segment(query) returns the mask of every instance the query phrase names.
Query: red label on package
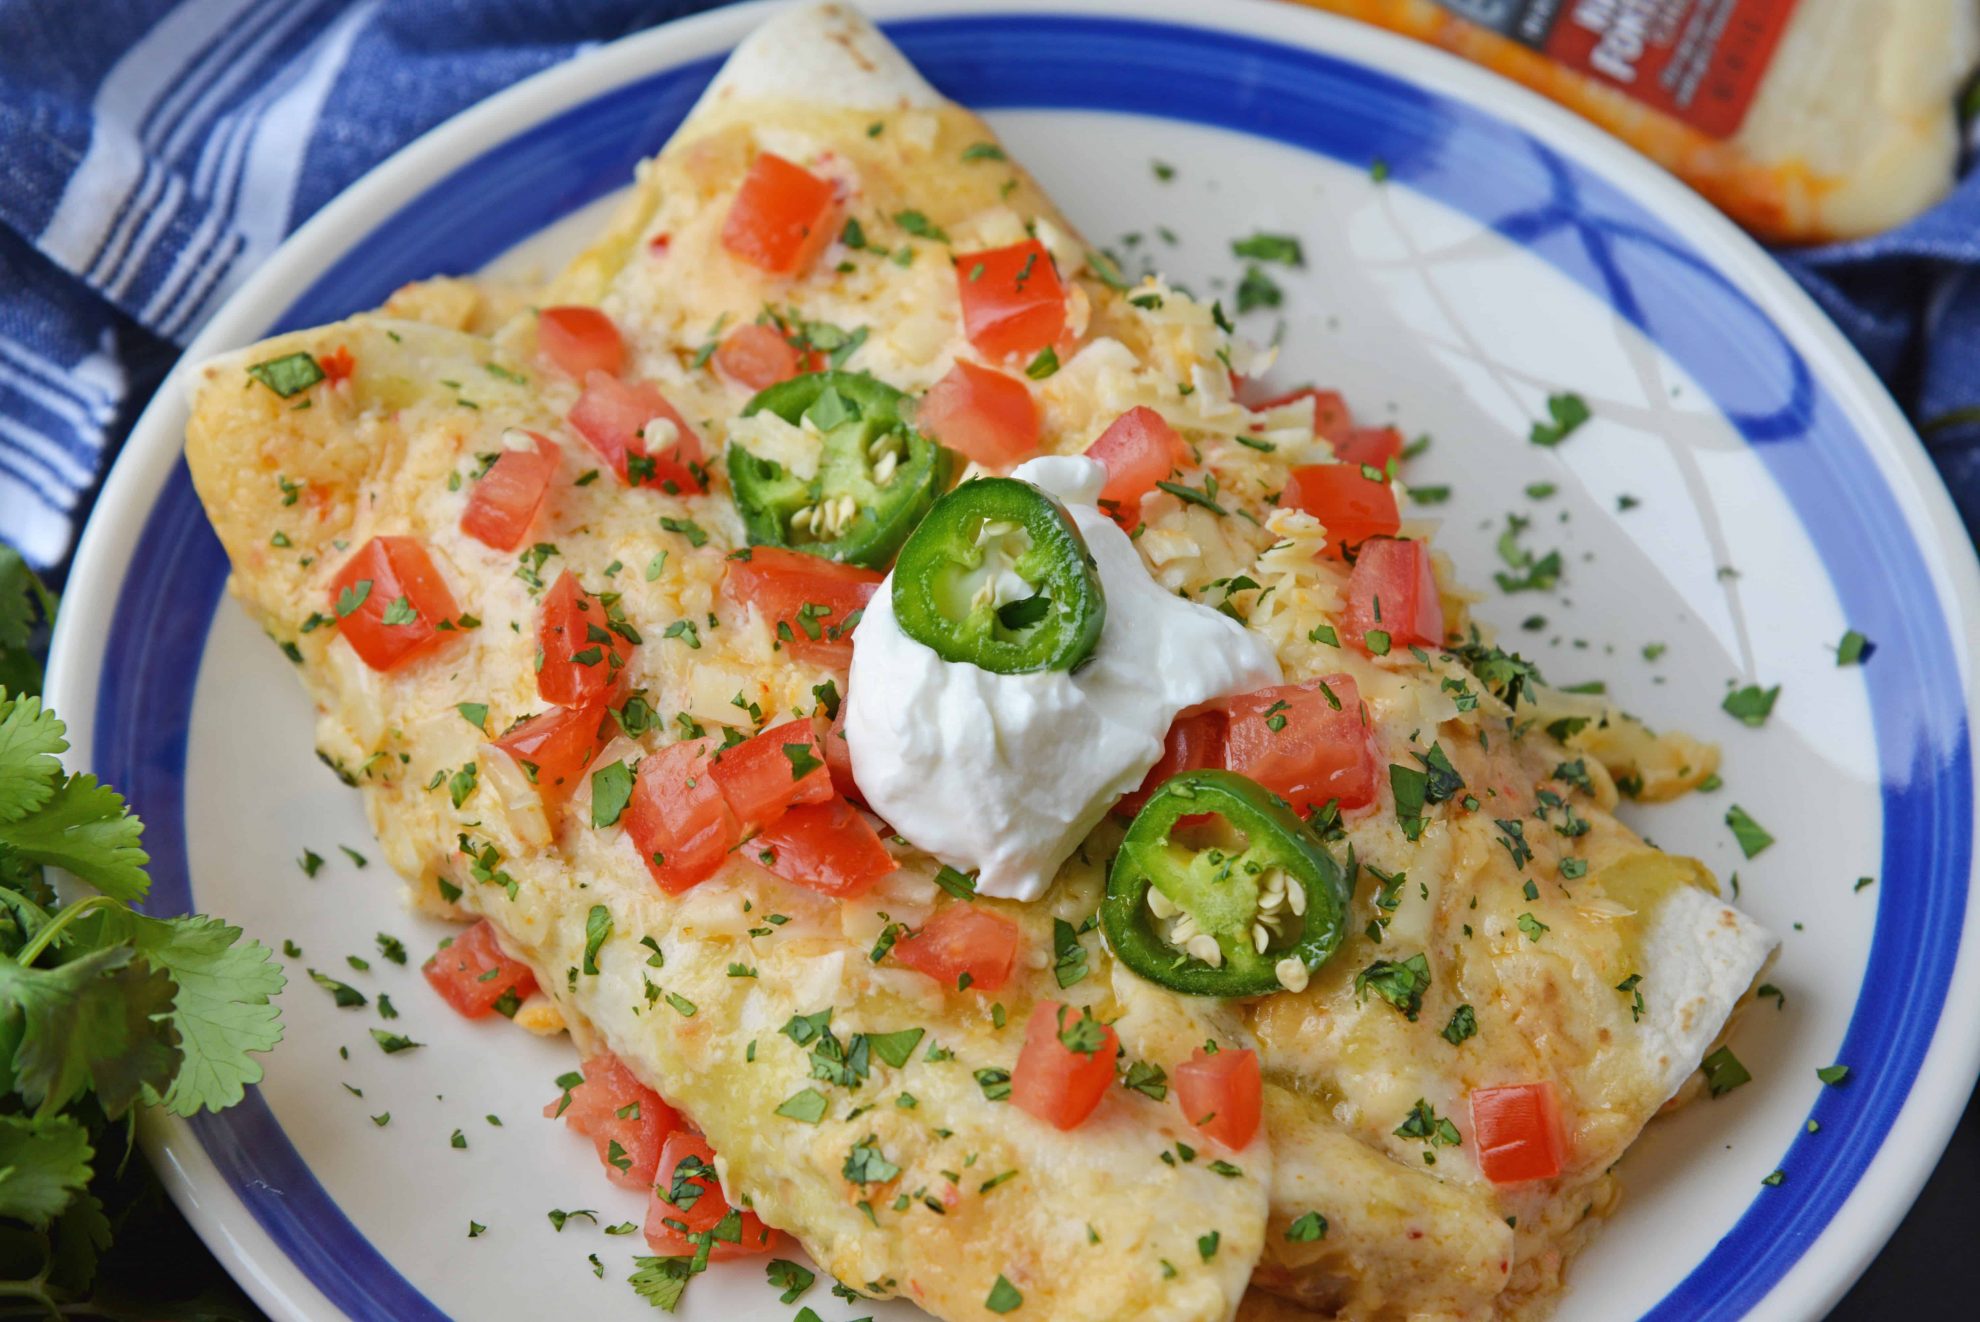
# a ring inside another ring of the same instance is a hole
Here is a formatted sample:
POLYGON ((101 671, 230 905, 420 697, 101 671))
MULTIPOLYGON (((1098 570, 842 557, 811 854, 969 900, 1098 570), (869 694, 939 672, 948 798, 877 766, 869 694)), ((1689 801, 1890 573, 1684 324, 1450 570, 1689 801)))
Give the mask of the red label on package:
POLYGON ((1729 137, 1738 130, 1797 0, 1438 0, 1446 9, 1507 36, 1714 137, 1729 137))

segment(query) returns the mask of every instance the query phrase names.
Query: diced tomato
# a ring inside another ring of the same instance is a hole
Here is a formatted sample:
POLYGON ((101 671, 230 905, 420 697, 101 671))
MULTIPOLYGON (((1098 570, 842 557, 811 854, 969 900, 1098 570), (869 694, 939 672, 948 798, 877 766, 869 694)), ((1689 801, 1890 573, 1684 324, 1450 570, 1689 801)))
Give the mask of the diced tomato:
POLYGON ((1335 799, 1343 809, 1362 807, 1374 801, 1377 785, 1375 760, 1363 718, 1357 685, 1349 675, 1337 674, 1299 684, 1271 687, 1227 699, 1229 718, 1225 747, 1225 765, 1284 798, 1303 816, 1335 799), (1328 700, 1328 691, 1340 705, 1328 700))
POLYGON ((863 804, 865 800, 854 779, 848 742, 845 735, 845 707, 842 701, 838 714, 834 716, 819 737, 833 786, 837 793, 850 801, 863 804))
POLYGON ((1343 464, 1364 465, 1386 472, 1391 461, 1400 461, 1404 448, 1404 443, 1401 433, 1396 427, 1354 427, 1344 437, 1334 442, 1336 456, 1343 464))
POLYGON ((334 351, 320 356, 318 361, 326 380, 333 386, 351 377, 355 370, 355 359, 346 346, 340 345, 334 351))
POLYGON ((1258 1058, 1251 1049, 1223 1049, 1211 1054, 1198 1047, 1189 1060, 1176 1065, 1173 1076, 1179 1104, 1186 1119, 1202 1133, 1234 1151, 1248 1146, 1256 1132, 1261 1118, 1262 1088, 1258 1058))
POLYGON ((921 402, 915 419, 922 430, 969 459, 987 467, 1006 468, 1033 454, 1040 440, 1040 420, 1029 387, 1013 377, 967 362, 957 362, 950 372, 928 390, 921 402))
POLYGON ((445 942, 421 968, 428 983, 451 1007, 464 1016, 476 1020, 492 1013, 507 994, 515 993, 508 1013, 513 1015, 513 1005, 537 991, 537 982, 529 966, 506 955, 499 945, 492 923, 484 919, 445 942))
POLYGON ((752 165, 726 217, 721 236, 723 246, 735 256, 773 275, 794 276, 802 274, 835 235, 840 206, 832 183, 773 153, 761 152, 752 165))
POLYGON ((1352 547, 1371 537, 1393 536, 1401 526, 1394 491, 1388 483, 1370 480, 1357 464, 1335 463, 1293 467, 1277 502, 1280 506, 1300 509, 1320 520, 1329 534, 1327 554, 1338 557, 1343 549, 1352 547))
POLYGON ((795 805, 744 847, 746 851, 777 876, 835 898, 850 898, 864 893, 899 866, 865 818, 842 798, 834 797, 825 803, 795 805))
MULTIPOLYGON (((703 1135, 681 1128, 668 1137, 660 1156, 644 1224, 645 1239, 656 1254, 667 1256, 693 1256, 698 1244, 689 1235, 707 1235, 733 1210, 714 1173, 714 1153, 703 1135)), ((709 1259, 723 1260, 771 1251, 779 1245, 780 1233, 764 1225, 751 1210, 740 1209, 740 1242, 715 1239, 710 1245, 709 1259)))
POLYGON ((774 546, 753 547, 747 560, 729 560, 726 583, 730 594, 742 604, 754 606, 779 642, 794 658, 841 668, 849 664, 854 637, 845 622, 864 607, 885 575, 876 571, 774 546))
POLYGON ((1214 707, 1180 714, 1174 719, 1166 737, 1162 754, 1138 788, 1121 799, 1113 810, 1118 815, 1131 818, 1162 783, 1185 771, 1224 767, 1227 721, 1227 712, 1214 707))
POLYGON ((331 584, 331 596, 339 633, 368 666, 387 672, 433 651, 459 635, 451 623, 459 612, 454 597, 422 542, 408 536, 381 536, 372 538, 342 566, 331 584))
POLYGON ((640 1083, 616 1056, 606 1050, 582 1063, 583 1082, 570 1089, 568 1103, 561 1097, 545 1106, 545 1117, 562 1118, 572 1130, 592 1140, 610 1179, 624 1187, 642 1190, 650 1188, 662 1163, 663 1147, 680 1124, 678 1114, 651 1089, 640 1083))
POLYGON ((580 587, 571 571, 564 570, 543 599, 537 632, 541 661, 537 676, 538 693, 544 700, 566 706, 589 706, 601 703, 617 684, 635 647, 612 628, 603 603, 580 587))
POLYGON ((460 522, 461 530, 494 549, 511 552, 522 543, 539 509, 563 454, 560 446, 540 434, 530 433, 535 445, 534 450, 505 449, 475 485, 460 522))
POLYGON ((1054 343, 1066 326, 1067 297, 1050 252, 1034 238, 1005 248, 956 255, 955 264, 965 334, 978 351, 992 359, 1016 354, 1029 356, 1054 343))
POLYGON ((671 744, 640 761, 633 793, 622 820, 627 832, 659 887, 670 894, 678 894, 714 875, 743 835, 726 803, 710 769, 708 754, 712 739, 700 739, 671 744))
POLYGON ((644 382, 627 383, 596 370, 585 377, 584 391, 567 416, 570 423, 627 486, 653 485, 672 492, 702 492, 706 484, 698 471, 705 457, 699 436, 654 386, 644 382), (673 424, 674 438, 656 451, 650 447, 646 432, 656 419, 673 424))
POLYGON ((602 704, 582 707, 555 707, 525 719, 494 741, 496 746, 509 754, 523 769, 545 801, 561 802, 575 788, 580 774, 596 753, 605 712, 602 704))
POLYGON ((1352 417, 1343 397, 1338 392, 1308 387, 1252 405, 1252 409, 1260 412, 1279 407, 1310 397, 1314 402, 1314 434, 1328 440, 1337 446, 1355 429, 1352 417))
POLYGON ((824 803, 834 797, 831 781, 814 728, 807 718, 779 724, 715 755, 711 774, 745 834, 766 827, 795 805, 824 803))
POLYGON ((927 975, 952 988, 967 976, 969 990, 996 991, 1008 982, 1018 956, 1022 935, 1015 921, 969 902, 955 902, 937 911, 919 930, 900 937, 892 951, 896 962, 927 975))
POLYGON ((1118 1039, 1113 1027, 1096 1024, 1082 1025, 1083 1012, 1057 1002, 1043 1001, 1035 1007, 1027 1023, 1025 1039, 1011 1078, 1011 1102, 1031 1115, 1064 1131, 1076 1128, 1095 1110, 1113 1079, 1118 1039), (1061 1035, 1071 1031, 1091 1036, 1093 1051, 1082 1051, 1068 1045, 1061 1035))
POLYGON ((1481 1170, 1494 1184, 1557 1178, 1566 1163, 1566 1145, 1555 1087, 1550 1081, 1474 1089, 1469 1096, 1472 1136, 1481 1170))
POLYGON ((1368 652, 1367 631, 1378 630, 1388 633, 1391 651, 1413 646, 1437 647, 1444 642, 1444 619, 1428 546, 1422 542, 1374 538, 1363 545, 1349 578, 1344 625, 1348 640, 1368 652))
POLYGON ((595 308, 580 306, 556 306, 540 310, 537 324, 539 348, 559 370, 576 380, 583 381, 594 371, 616 377, 623 369, 626 357, 625 346, 619 330, 609 316, 595 308))
POLYGON ((1122 526, 1131 528, 1140 522, 1140 500, 1175 468, 1189 459, 1189 449, 1181 437, 1156 410, 1139 405, 1118 417, 1085 451, 1086 457, 1104 464, 1108 475, 1100 495, 1100 503, 1122 526))
POLYGON ((751 323, 736 328, 721 343, 714 355, 715 365, 727 376, 752 391, 759 391, 800 374, 802 368, 798 352, 775 327, 764 323, 751 323))

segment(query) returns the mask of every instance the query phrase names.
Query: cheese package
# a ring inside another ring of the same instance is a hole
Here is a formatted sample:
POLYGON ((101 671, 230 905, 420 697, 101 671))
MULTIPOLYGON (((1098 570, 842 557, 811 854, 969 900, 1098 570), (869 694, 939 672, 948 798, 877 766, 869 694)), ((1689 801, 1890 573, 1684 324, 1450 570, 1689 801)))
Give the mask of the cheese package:
POLYGON ((1958 92, 1980 53, 1980 5, 1962 0, 1303 0, 1440 46, 1534 89, 1604 127, 1676 174, 1761 239, 1808 244, 1857 237, 1894 227, 1929 207, 1952 187, 1959 150, 1958 92))

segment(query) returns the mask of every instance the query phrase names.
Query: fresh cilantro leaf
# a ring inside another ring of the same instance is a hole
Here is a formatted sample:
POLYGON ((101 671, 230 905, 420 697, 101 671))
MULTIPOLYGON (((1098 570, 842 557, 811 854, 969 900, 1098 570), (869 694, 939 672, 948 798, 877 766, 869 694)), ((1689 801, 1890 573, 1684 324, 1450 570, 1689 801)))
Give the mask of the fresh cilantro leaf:
POLYGON ((1419 953, 1400 961, 1378 960, 1356 974, 1353 983, 1358 1002, 1370 990, 1399 1010, 1413 1023, 1421 1011, 1423 995, 1432 983, 1426 955, 1419 953))
POLYGON ((1735 804, 1728 809, 1724 821, 1733 833, 1744 857, 1750 860, 1774 843, 1774 838, 1763 828, 1739 805, 1735 804))
POLYGON ((319 986, 331 994, 336 1005, 340 1008, 360 1008, 368 1004, 368 998, 359 990, 312 968, 307 971, 310 978, 319 986))
POLYGON ((1472 1005, 1462 1004, 1456 1008, 1441 1035, 1454 1046, 1459 1045, 1475 1035, 1477 1031, 1476 1015, 1472 1005))
POLYGON ((1590 419, 1592 415, 1585 401, 1579 395, 1572 392, 1551 394, 1546 402, 1551 421, 1533 423, 1529 438, 1532 444, 1550 448, 1560 444, 1571 434, 1590 419))
POLYGON ((1750 1081, 1752 1076, 1728 1047, 1721 1047, 1703 1058, 1700 1067, 1704 1073, 1709 1093, 1712 1097, 1717 1098, 1750 1081))
POLYGON ((90 1181, 92 1152, 87 1130, 69 1115, 29 1116, 0 1114, 0 1217, 24 1222, 38 1230, 44 1230, 70 1205, 90 1181))
POLYGON ((870 1135, 851 1147, 842 1168, 844 1179, 857 1184, 883 1183, 901 1174, 901 1167, 885 1158, 876 1135, 870 1135))
POLYGON ((1297 1243, 1318 1241, 1324 1239, 1329 1228, 1328 1220, 1316 1211, 1309 1211, 1292 1220, 1284 1234, 1284 1240, 1297 1243))
POLYGON ((766 1275, 771 1288, 781 1290, 780 1302, 786 1304, 794 1303, 816 1281, 815 1273, 799 1264, 785 1259, 773 1259, 766 1266, 766 1275))
POLYGON ((617 823, 630 800, 635 781, 633 770, 622 760, 593 771, 591 779, 592 824, 594 828, 605 828, 617 823))
POLYGON ((887 1064, 895 1068, 904 1068, 926 1032, 920 1028, 910 1028, 887 1033, 869 1035, 866 1039, 873 1054, 877 1055, 887 1064))
POLYGON ((266 386, 281 398, 288 399, 325 379, 325 373, 314 357, 306 352, 296 352, 250 365, 246 370, 250 377, 266 386))
POLYGON ((1748 726, 1758 728, 1766 722, 1781 691, 1780 685, 1765 690, 1757 685, 1748 685, 1728 692, 1721 705, 1727 713, 1748 726))
POLYGON ((1023 1299, 1021 1292, 1000 1273, 985 1300, 984 1307, 995 1314, 1010 1314, 1022 1305, 1023 1299))
POLYGON ((672 1313, 678 1308, 688 1282, 696 1272, 696 1262, 701 1256, 698 1252, 695 1257, 679 1256, 662 1257, 638 1256, 633 1260, 636 1269, 627 1281, 639 1296, 654 1307, 664 1312, 672 1313))
POLYGON ((1278 263, 1299 268, 1304 264, 1302 247, 1297 237, 1260 231, 1246 238, 1232 241, 1231 248, 1234 256, 1256 261, 1278 263))
POLYGON ((604 942, 610 936, 614 925, 610 910, 603 904, 594 904, 589 911, 586 923, 586 941, 582 958, 582 973, 595 977, 599 973, 596 958, 604 942))
POLYGON ((1256 265, 1248 265, 1236 290, 1236 302, 1238 313, 1243 314, 1259 308, 1276 308, 1283 303, 1283 294, 1279 286, 1273 281, 1256 265))
POLYGON ((1055 978, 1061 988, 1071 986, 1085 978, 1088 972, 1088 953, 1079 940, 1077 929, 1064 919, 1054 919, 1055 978))
POLYGON ((84 773, 57 780, 48 767, 50 740, 63 738, 66 729, 57 718, 41 709, 37 699, 14 699, 0 708, 0 853, 8 849, 31 862, 66 869, 114 899, 129 901, 142 900, 150 885, 143 869, 148 857, 140 846, 142 826, 117 792, 84 773))
POLYGON ((13 1060, 15 1087, 25 1101, 45 1115, 52 1115, 94 1088, 97 1104, 114 1120, 147 1093, 163 1093, 182 1059, 165 1018, 172 1009, 173 983, 167 974, 138 959, 132 946, 119 944, 97 949, 50 968, 24 967, 12 959, 0 959, 0 1021, 18 1024, 19 1037, 13 1060))

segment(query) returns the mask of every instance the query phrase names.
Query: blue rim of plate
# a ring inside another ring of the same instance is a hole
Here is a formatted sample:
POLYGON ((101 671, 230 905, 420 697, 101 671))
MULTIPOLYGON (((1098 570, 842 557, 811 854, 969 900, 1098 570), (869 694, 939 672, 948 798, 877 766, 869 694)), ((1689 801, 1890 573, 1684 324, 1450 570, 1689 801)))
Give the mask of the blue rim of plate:
MULTIPOLYGON (((1658 1320, 1735 1318, 1750 1310, 1799 1261, 1854 1190, 1909 1095, 1932 1038, 1957 955, 1972 859, 1973 803, 1970 736, 1953 640, 1922 554, 1870 450, 1791 341, 1693 245, 1622 188, 1485 111, 1340 57, 1214 30, 1135 19, 1002 14, 904 20, 884 29, 937 88, 971 108, 1116 112, 1235 130, 1350 164, 1386 163, 1390 179, 1467 215, 1544 260, 1630 322, 1696 380, 1765 465, 1818 550, 1848 620, 1877 642, 1876 664, 1863 669, 1877 742, 1885 833, 1879 901, 1867 978, 1838 1056, 1853 1063, 1851 1087, 1823 1090, 1811 1115, 1822 1125, 1819 1153, 1804 1133, 1783 1154, 1784 1186, 1762 1189, 1717 1246, 1645 1316, 1658 1320)), ((629 181, 635 163, 667 141, 721 61, 705 57, 605 91, 487 149, 409 201, 358 241, 270 325, 270 333, 317 324, 377 305, 404 280, 482 267, 519 240, 629 181)), ((183 814, 189 727, 196 674, 228 568, 180 462, 147 518, 116 606, 99 688, 94 767, 124 789, 147 823, 157 909, 193 908, 183 814)), ((269 1236, 328 1300, 354 1319, 444 1318, 356 1229, 316 1179, 254 1088, 243 1106, 189 1122, 219 1173, 269 1236)))

